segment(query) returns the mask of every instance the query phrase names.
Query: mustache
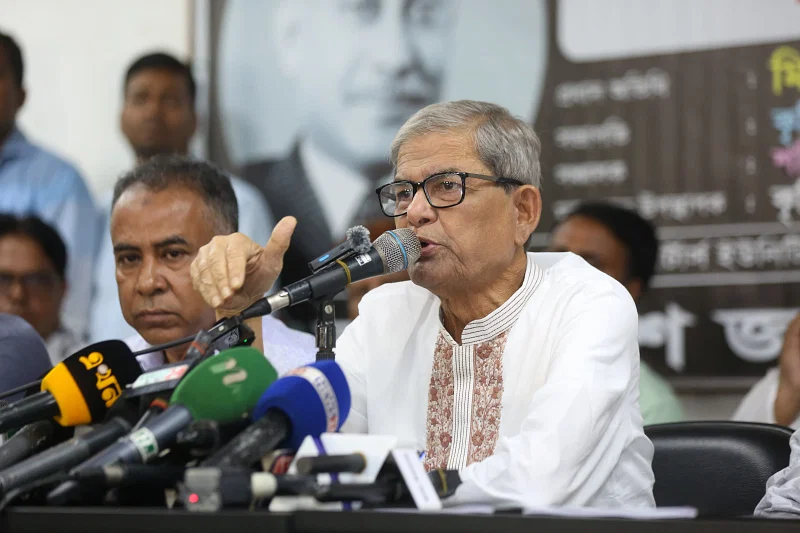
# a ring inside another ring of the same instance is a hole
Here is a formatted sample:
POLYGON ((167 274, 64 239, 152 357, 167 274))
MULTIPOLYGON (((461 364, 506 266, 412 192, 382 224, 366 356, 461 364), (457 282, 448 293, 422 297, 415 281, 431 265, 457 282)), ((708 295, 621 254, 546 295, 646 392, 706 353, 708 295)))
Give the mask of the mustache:
POLYGON ((416 104, 423 106, 433 102, 438 96, 440 86, 439 81, 431 77, 417 75, 400 78, 392 77, 388 79, 374 80, 369 83, 360 84, 355 81, 351 81, 351 86, 345 92, 345 97, 349 102, 374 101, 383 103, 416 104))

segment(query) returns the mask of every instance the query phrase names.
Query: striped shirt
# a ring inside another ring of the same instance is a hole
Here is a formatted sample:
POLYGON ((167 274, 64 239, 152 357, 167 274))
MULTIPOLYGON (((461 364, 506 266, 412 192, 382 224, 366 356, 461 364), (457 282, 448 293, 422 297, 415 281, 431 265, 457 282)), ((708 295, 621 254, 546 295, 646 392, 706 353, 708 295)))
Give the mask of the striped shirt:
POLYGON ((487 458, 492 454, 497 439, 501 415, 500 397, 503 389, 503 356, 509 331, 517 321, 524 307, 542 281, 543 272, 528 255, 528 264, 522 286, 503 304, 484 318, 472 321, 462 330, 462 344, 456 343, 440 322, 432 372, 428 403, 426 469, 431 470, 439 468, 458 469, 487 458), (440 393, 452 390, 452 395, 440 393))
POLYGON ((94 257, 97 251, 99 231, 99 217, 92 197, 84 181, 75 168, 55 155, 29 142, 19 129, 15 128, 0 149, 0 212, 9 213, 19 216, 36 215, 56 228, 66 245, 68 254, 66 277, 69 287, 62 309, 62 324, 80 337, 84 336, 87 328, 92 287, 92 273, 94 257))

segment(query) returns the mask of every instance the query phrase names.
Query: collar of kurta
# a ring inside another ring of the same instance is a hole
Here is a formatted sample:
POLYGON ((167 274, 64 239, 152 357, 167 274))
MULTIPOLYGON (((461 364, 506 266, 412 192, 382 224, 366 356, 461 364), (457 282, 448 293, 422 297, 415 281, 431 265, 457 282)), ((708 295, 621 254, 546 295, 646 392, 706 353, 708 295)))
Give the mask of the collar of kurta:
MULTIPOLYGON (((527 303, 541 283, 545 272, 536 264, 531 256, 526 254, 527 258, 526 272, 521 287, 511 295, 509 299, 485 317, 468 323, 464 329, 461 336, 462 346, 482 343, 492 339, 502 332, 510 329, 517 321, 527 303)), ((453 345, 457 344, 445 329, 441 320, 442 316, 440 310, 440 330, 447 341, 453 345)))

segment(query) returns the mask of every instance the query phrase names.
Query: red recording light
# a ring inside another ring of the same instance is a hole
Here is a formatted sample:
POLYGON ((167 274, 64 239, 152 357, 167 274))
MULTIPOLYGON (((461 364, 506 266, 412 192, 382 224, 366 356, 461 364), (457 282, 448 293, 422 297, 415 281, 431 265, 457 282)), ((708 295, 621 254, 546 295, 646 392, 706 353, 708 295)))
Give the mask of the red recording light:
POLYGON ((194 504, 198 503, 200 499, 198 495, 195 493, 191 494, 190 494, 188 498, 189 503, 194 504))

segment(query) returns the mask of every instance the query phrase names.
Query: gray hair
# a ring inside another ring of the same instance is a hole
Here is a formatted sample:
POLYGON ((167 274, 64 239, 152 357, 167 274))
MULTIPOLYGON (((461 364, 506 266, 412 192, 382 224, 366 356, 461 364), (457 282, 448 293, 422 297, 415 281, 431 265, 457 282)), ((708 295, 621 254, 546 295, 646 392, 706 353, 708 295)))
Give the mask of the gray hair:
POLYGON ((403 145, 410 140, 429 133, 443 133, 457 131, 466 131, 473 141, 475 152, 482 162, 489 167, 495 176, 515 179, 523 183, 539 187, 541 183, 541 169, 539 160, 541 147, 538 137, 531 126, 523 120, 512 115, 506 108, 490 103, 466 100, 432 104, 415 113, 401 128, 392 142, 390 156, 393 167, 396 168, 399 153, 403 145))
POLYGON ((238 203, 229 177, 220 169, 209 163, 175 155, 158 155, 139 165, 119 178, 115 185, 112 203, 112 212, 119 199, 126 190, 139 185, 152 192, 159 192, 174 186, 186 188, 198 194, 215 217, 215 226, 218 234, 229 234, 238 231, 238 203))

